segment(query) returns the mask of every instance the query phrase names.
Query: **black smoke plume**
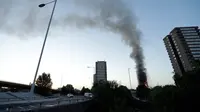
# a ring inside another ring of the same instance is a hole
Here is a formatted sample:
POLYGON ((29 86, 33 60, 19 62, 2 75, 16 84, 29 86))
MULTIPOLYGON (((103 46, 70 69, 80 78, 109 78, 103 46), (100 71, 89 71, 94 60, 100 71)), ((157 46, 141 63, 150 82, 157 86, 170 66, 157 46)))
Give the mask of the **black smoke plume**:
MULTIPOLYGON (((70 3, 73 1, 75 7, 77 7, 76 11, 72 12, 60 17, 56 17, 53 21, 52 26, 60 27, 64 28, 70 26, 70 27, 85 28, 97 28, 102 29, 106 31, 110 31, 121 35, 124 41, 132 50, 130 57, 135 60, 136 64, 137 74, 139 86, 140 85, 147 83, 147 77, 144 62, 143 50, 141 46, 141 33, 136 24, 137 23, 135 17, 133 13, 125 4, 122 0, 72 0, 70 3)), ((36 7, 40 2, 40 0, 34 0, 34 4, 32 0, 0 0, 0 30, 8 33, 9 32, 22 35, 36 35, 35 31, 41 32, 45 28, 47 23, 45 22, 49 16, 42 17, 42 19, 37 17, 40 15, 40 11, 36 7), (8 22, 10 17, 11 13, 15 13, 16 4, 22 3, 18 1, 23 1, 25 9, 21 12, 24 17, 19 23, 22 24, 20 28, 16 28, 13 24, 8 22)), ((58 0, 58 4, 62 2, 65 3, 71 0, 58 0)))

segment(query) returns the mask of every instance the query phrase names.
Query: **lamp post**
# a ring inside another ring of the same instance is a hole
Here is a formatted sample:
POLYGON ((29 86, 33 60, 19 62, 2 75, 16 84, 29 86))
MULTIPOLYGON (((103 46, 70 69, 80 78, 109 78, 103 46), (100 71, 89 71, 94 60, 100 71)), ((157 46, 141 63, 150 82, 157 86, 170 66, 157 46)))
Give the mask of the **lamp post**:
POLYGON ((132 89, 131 79, 130 72, 130 68, 128 68, 129 81, 130 85, 130 89, 132 89))
POLYGON ((96 68, 92 66, 88 66, 86 67, 94 70, 93 78, 93 82, 96 80, 95 69, 96 68))
POLYGON ((95 73, 95 67, 91 66, 87 66, 87 68, 91 68, 94 69, 94 75, 95 73))
POLYGON ((42 57, 44 49, 48 35, 51 24, 51 23, 53 16, 57 1, 58 0, 56 0, 46 3, 44 3, 39 5, 37 5, 41 8, 47 5, 48 4, 55 2, 54 3, 54 4, 50 18, 46 32, 43 44, 39 58, 39 59, 36 70, 33 82, 31 86, 31 88, 30 93, 33 94, 34 94, 35 84, 35 83, 37 76, 40 65, 40 64, 42 57))

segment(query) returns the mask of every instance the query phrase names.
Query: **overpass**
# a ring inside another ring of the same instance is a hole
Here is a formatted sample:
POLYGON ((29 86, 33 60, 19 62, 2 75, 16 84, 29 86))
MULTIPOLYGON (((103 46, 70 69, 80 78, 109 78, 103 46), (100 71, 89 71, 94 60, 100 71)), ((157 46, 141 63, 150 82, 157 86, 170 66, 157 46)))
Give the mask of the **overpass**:
MULTIPOLYGON (((29 91, 31 87, 30 85, 15 83, 14 82, 0 81, 0 89, 1 87, 0 96, 0 112, 8 111, 12 112, 13 111, 19 111, 38 110, 36 111, 42 110, 41 112, 45 111, 49 112, 48 108, 49 109, 60 107, 64 108, 65 107, 67 106, 67 108, 71 107, 72 104, 75 110, 80 109, 78 110, 83 110, 83 107, 84 106, 79 106, 85 104, 85 102, 88 102, 92 99, 89 99, 83 96, 75 96, 71 98, 69 98, 66 96, 53 96, 46 97, 36 94, 33 95, 30 100, 30 95, 29 91), (19 92, 22 91, 25 90, 28 92, 19 92), (4 91, 4 88, 8 90, 4 91), (77 107, 81 107, 82 109, 81 109, 77 107)), ((50 89, 53 94, 55 93, 59 93, 60 91, 54 89, 50 89)), ((43 88, 37 87, 36 86, 36 91, 37 89, 41 89, 43 88)))
MULTIPOLYGON (((31 85, 23 84, 12 82, 4 81, 0 81, 0 86, 1 90, 0 91, 3 91, 2 87, 5 88, 7 88, 11 91, 16 92, 14 91, 19 91, 24 90, 29 91, 31 87, 31 85)), ((54 95, 54 93, 59 93, 59 90, 53 89, 51 89, 51 91, 54 95)), ((41 89, 41 88, 36 86, 36 89, 41 89)))

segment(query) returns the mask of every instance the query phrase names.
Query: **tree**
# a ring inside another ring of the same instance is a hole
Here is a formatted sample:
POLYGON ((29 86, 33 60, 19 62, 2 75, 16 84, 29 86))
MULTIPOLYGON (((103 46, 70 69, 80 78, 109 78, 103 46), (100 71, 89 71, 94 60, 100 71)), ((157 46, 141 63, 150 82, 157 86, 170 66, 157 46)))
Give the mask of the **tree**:
POLYGON ((75 88, 74 91, 75 96, 76 95, 80 95, 81 90, 80 92, 80 90, 75 88))
POLYGON ((117 84, 110 82, 112 81, 108 81, 104 83, 97 83, 93 84, 92 90, 91 90, 93 94, 96 97, 94 97, 98 104, 102 106, 101 107, 102 111, 106 112, 107 111, 113 107, 114 107, 114 90, 116 86, 115 85, 117 84))
POLYGON ((181 79, 182 81, 182 78, 179 74, 175 73, 173 77, 174 81, 176 86, 180 87, 182 84, 181 79))
POLYGON ((154 111, 157 112, 186 112, 199 109, 198 108, 198 102, 200 99, 200 76, 200 69, 195 69, 192 71, 184 72, 182 76, 178 74, 174 74, 173 78, 175 82, 176 86, 172 85, 166 85, 162 87, 161 86, 157 86, 151 89, 150 95, 150 99, 154 107, 154 111))
POLYGON ((196 88, 196 89, 200 87, 200 74, 199 76, 200 72, 200 69, 194 69, 196 70, 185 72, 181 77, 179 74, 175 74, 173 77, 174 80, 176 85, 181 88, 184 89, 192 89, 196 88))
POLYGON ((180 110, 191 111, 191 107, 194 110, 198 109, 198 106, 195 105, 198 105, 198 101, 200 100, 200 90, 199 92, 200 88, 200 69, 196 69, 198 68, 194 69, 193 71, 189 71, 184 73, 183 74, 180 79, 179 81, 178 79, 179 87, 178 85, 179 90, 177 104, 181 105, 176 107, 180 112, 180 110))
POLYGON ((108 86, 112 89, 115 89, 119 87, 119 84, 115 81, 109 81, 107 82, 108 86))
POLYGON ((193 66, 195 67, 195 71, 196 70, 200 69, 200 60, 196 60, 193 62, 193 66))
POLYGON ((68 94, 69 93, 74 94, 75 92, 73 85, 69 84, 67 84, 67 85, 62 87, 61 90, 61 94, 68 94))
POLYGON ((154 108, 154 111, 157 112, 173 112, 175 111, 175 107, 177 103, 177 99, 176 99, 178 95, 178 88, 176 86, 172 85, 166 85, 162 87, 161 86, 157 86, 151 89, 150 96, 150 100, 154 108))
POLYGON ((136 97, 137 97, 143 100, 147 100, 149 97, 150 89, 144 85, 138 85, 138 87, 136 89, 136 97))
POLYGON ((40 75, 36 81, 36 85, 39 87, 51 88, 53 84, 49 73, 48 74, 44 73, 41 74, 43 75, 40 75))
POLYGON ((91 92, 92 91, 88 88, 83 87, 80 92, 81 95, 83 95, 87 92, 91 92))
POLYGON ((91 90, 95 97, 94 96, 95 101, 99 104, 103 112, 133 112, 137 105, 139 109, 145 109, 147 107, 146 103, 141 102, 133 98, 130 90, 125 86, 120 85, 115 81, 108 81, 105 83, 100 83, 102 84, 97 83, 93 85, 92 90, 91 90), (145 106, 142 106, 143 105, 145 106))
POLYGON ((117 87, 114 92, 114 104, 113 108, 114 112, 125 112, 134 111, 132 110, 134 109, 129 107, 133 107, 132 102, 132 95, 129 89, 125 86, 120 85, 122 86, 117 87))

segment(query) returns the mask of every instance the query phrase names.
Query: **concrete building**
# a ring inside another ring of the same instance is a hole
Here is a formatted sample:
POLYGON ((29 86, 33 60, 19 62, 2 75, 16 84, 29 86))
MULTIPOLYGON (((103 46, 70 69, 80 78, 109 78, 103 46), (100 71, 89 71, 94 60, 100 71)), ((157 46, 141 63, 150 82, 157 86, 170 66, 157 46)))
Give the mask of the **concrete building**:
POLYGON ((96 64, 95 69, 95 73, 93 78, 94 82, 94 83, 98 83, 102 81, 104 82, 107 81, 107 66, 105 61, 97 61, 96 64))
POLYGON ((189 27, 176 27, 171 31, 169 35, 166 36, 163 40, 165 44, 167 51, 173 67, 175 73, 182 75, 184 72, 192 70, 196 68, 196 64, 197 60, 200 60, 200 31, 198 27, 196 26, 193 26, 189 27))

